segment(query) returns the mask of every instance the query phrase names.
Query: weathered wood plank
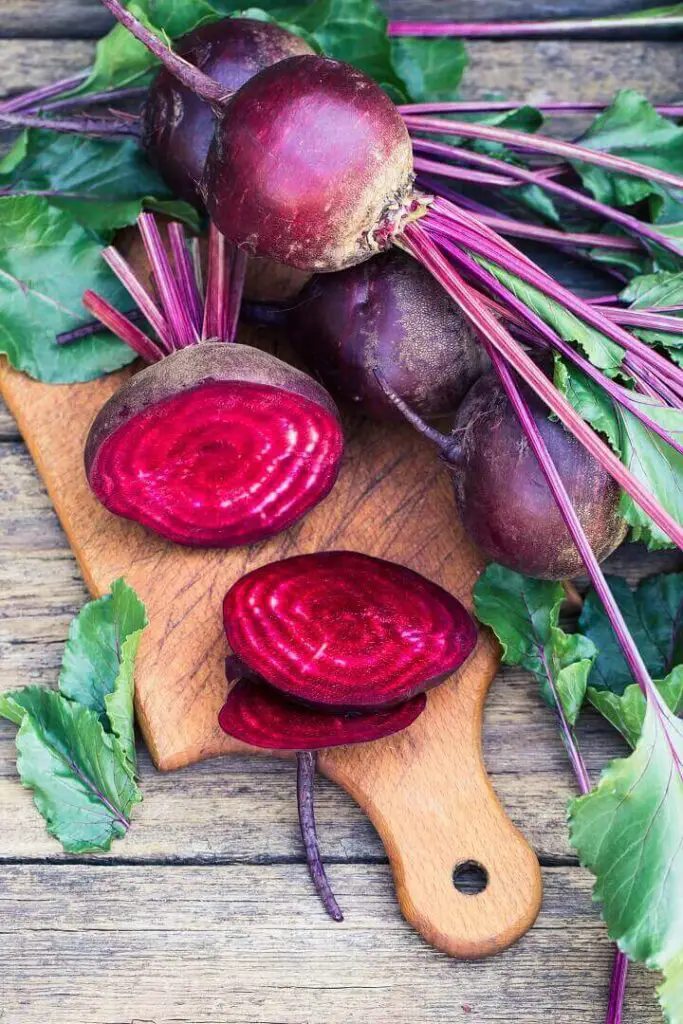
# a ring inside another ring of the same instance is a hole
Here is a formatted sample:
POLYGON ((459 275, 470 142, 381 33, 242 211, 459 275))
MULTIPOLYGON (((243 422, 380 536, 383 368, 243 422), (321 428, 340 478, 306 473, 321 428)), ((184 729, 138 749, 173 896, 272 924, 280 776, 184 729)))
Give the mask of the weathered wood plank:
MULTIPOLYGON (((160 776, 142 754, 142 783, 146 801, 136 813, 136 825, 125 842, 116 844, 111 855, 117 858, 154 859, 161 857, 251 859, 300 855, 291 765, 257 758, 209 762, 170 776, 160 776)), ((0 582, 4 599, 0 603, 0 690, 33 683, 55 684, 69 621, 88 596, 71 553, 29 457, 21 443, 0 445, 0 582)), ((526 674, 505 668, 494 685, 487 702, 484 734, 486 757, 495 786, 510 815, 544 857, 569 857, 563 807, 572 791, 572 781, 552 716, 539 700, 535 687, 526 674)), ((28 794, 19 786, 14 767, 14 728, 0 722, 0 804, 7 813, 0 837, 0 858, 58 856, 60 847, 46 835, 28 794)), ((321 779, 319 813, 326 849, 343 859, 384 857, 380 843, 360 810, 335 787, 321 779)), ((636 546, 624 548, 611 559, 608 567, 632 580, 653 572, 678 569, 682 561, 675 551, 648 555, 636 546)), ((596 775, 605 761, 624 750, 619 740, 597 717, 587 715, 581 730, 589 766, 596 775)))
MULTIPOLYGON (((456 17, 461 20, 505 20, 521 18, 558 18, 568 16, 594 16, 640 9, 643 5, 641 0, 489 0, 483 5, 480 0, 460 0, 457 4, 436 0, 387 0, 382 5, 390 17, 417 20, 448 20, 456 17)), ((56 38, 60 37, 87 38, 96 37, 105 32, 111 23, 111 19, 98 0, 5 0, 0 18, 0 36, 19 37, 56 38)))
MULTIPOLYGON (((677 42, 626 42, 552 41, 532 42, 477 41, 468 44, 470 63, 461 91, 463 98, 478 98, 493 91, 526 101, 574 98, 578 100, 609 100, 618 88, 628 86, 643 91, 655 102, 669 102, 680 98, 680 82, 683 77, 683 48, 677 42)), ((94 43, 66 40, 56 45, 48 40, 9 40, 0 38, 0 97, 51 82, 80 70, 91 63, 94 43)))
MULTIPOLYGON (((0 893, 2 944, 1 963, 3 1024, 122 1024, 126 1022, 165 1024, 364 1024, 462 1022, 546 1024, 548 1020, 593 1024, 603 1021, 612 951, 590 895, 590 879, 583 870, 560 868, 545 870, 545 905, 534 929, 510 950, 483 963, 455 963, 425 946, 400 918, 386 866, 334 866, 330 876, 347 916, 344 924, 336 925, 324 917, 302 864, 264 867, 85 867, 5 866, 0 893)), ((653 996, 654 978, 637 965, 630 973, 626 1019, 651 1024, 660 1019, 653 996)))

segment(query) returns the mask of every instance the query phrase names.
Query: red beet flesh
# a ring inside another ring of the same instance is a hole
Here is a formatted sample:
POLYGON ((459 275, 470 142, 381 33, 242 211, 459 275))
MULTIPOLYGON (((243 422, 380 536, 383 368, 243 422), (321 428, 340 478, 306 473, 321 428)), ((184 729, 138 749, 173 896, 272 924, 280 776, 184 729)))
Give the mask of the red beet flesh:
POLYGON ((396 704, 442 681, 463 663, 476 645, 476 627, 464 607, 442 588, 405 567, 358 553, 340 551, 298 556, 263 566, 240 579, 224 598, 224 621, 228 643, 241 661, 273 687, 308 703, 349 710, 396 704))
POLYGON ((114 395, 95 419, 86 447, 86 471, 91 488, 102 503, 115 514, 132 519, 171 540, 191 546, 230 547, 259 541, 291 526, 327 494, 335 482, 343 450, 343 437, 333 402, 317 383, 268 354, 236 344, 207 343, 183 350, 140 372, 114 395))
POLYGON ((297 351, 336 398, 352 402, 357 409, 377 420, 402 418, 379 383, 377 373, 419 414, 428 419, 453 414, 472 383, 487 368, 488 360, 478 337, 441 286, 419 263, 399 250, 392 250, 364 263, 335 274, 316 275, 304 288, 288 316, 291 340, 297 351))
POLYGON ((392 224, 412 194, 412 151, 410 139, 400 114, 383 90, 363 73, 345 64, 317 56, 300 56, 287 59, 260 72, 240 88, 226 108, 211 145, 201 189, 211 218, 230 241, 248 251, 304 270, 335 271, 362 261, 388 243, 379 236, 392 224))
MULTIPOLYGON (((163 68, 151 85, 143 112, 142 123, 143 144, 151 159, 174 194, 196 205, 202 205, 198 189, 217 122, 216 116, 209 105, 198 97, 163 68)), ((305 41, 275 24, 246 18, 228 18, 196 29, 176 42, 175 51, 226 88, 226 93, 234 92, 256 73, 285 58, 314 52, 305 41)))
MULTIPOLYGON (((538 578, 563 579, 583 574, 585 568, 515 412, 494 370, 476 382, 459 409, 453 428, 453 446, 444 453, 453 472, 456 502, 467 532, 486 556, 513 570, 538 578)), ((622 542, 628 529, 618 512, 621 489, 574 437, 560 423, 549 420, 545 404, 525 385, 519 384, 597 558, 604 559, 622 542)))
POLYGON ((400 731, 412 724, 426 707, 426 697, 422 693, 392 708, 352 713, 335 712, 327 708, 318 708, 289 699, 271 686, 243 678, 233 687, 219 716, 219 723, 226 733, 248 744, 273 750, 315 750, 335 746, 373 741, 400 731))

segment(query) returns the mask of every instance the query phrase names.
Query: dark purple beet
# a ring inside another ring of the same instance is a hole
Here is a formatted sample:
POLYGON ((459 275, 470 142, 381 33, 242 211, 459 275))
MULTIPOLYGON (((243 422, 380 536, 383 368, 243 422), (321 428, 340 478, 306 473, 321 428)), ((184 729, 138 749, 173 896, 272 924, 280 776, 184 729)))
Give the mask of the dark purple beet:
POLYGON ((391 229, 405 214, 405 205, 412 200, 413 173, 411 140, 399 112, 381 88, 368 77, 351 66, 315 55, 287 59, 262 71, 244 84, 226 107, 211 145, 201 189, 210 215, 227 238, 253 254, 310 271, 334 271, 362 261, 388 245, 391 229))
POLYGON ((234 653, 225 663, 228 679, 239 678, 218 718, 225 732, 246 742, 276 750, 297 749, 297 786, 300 826, 312 878, 330 917, 343 919, 326 876, 318 845, 313 806, 314 750, 332 745, 363 742, 389 735, 409 726, 425 708, 424 691, 453 671, 471 654, 476 642, 476 626, 462 605, 445 590, 406 567, 356 552, 340 551, 297 556, 261 566, 236 582, 224 598, 225 634, 234 653))
POLYGON ((315 707, 288 698, 265 683, 242 678, 233 687, 219 715, 219 723, 226 733, 248 744, 273 750, 312 750, 376 740, 400 731, 412 724, 426 707, 426 696, 419 694, 404 702, 389 708, 350 713, 315 707))
MULTIPOLYGON (((142 116, 142 134, 143 146, 173 193, 195 205, 202 203, 198 190, 207 156, 217 123, 215 114, 208 103, 201 99, 166 70, 162 68, 150 88, 142 116)), ((304 40, 273 23, 245 18, 230 18, 196 28, 174 44, 176 52, 226 88, 226 93, 235 92, 250 78, 262 69, 289 57, 314 52, 304 40)))
POLYGON ((476 642, 476 627, 463 605, 445 590, 407 567, 355 552, 335 551, 288 558, 256 569, 235 583, 224 599, 224 624, 229 645, 240 660, 273 687, 309 703, 347 710, 379 707, 398 703, 444 680, 469 656, 476 642))
POLYGON ((488 365, 487 355, 472 328, 443 289, 419 263, 396 248, 373 259, 335 274, 316 275, 304 288, 296 302, 291 304, 287 319, 294 348, 335 397, 351 402, 361 411, 377 420, 401 418, 377 379, 377 373, 423 417, 430 419, 454 413, 470 386, 488 365))
MULTIPOLYGON (((572 540, 535 455, 495 370, 480 376, 460 406, 450 436, 444 436, 419 420, 394 392, 393 400, 409 419, 438 445, 453 477, 456 504, 466 531, 486 556, 508 568, 535 578, 563 580, 584 573, 584 563, 572 540)), ((549 420, 546 406, 525 383, 518 383, 595 553, 601 561, 613 552, 624 539, 628 528, 618 510, 621 494, 619 486, 561 423, 549 420)))

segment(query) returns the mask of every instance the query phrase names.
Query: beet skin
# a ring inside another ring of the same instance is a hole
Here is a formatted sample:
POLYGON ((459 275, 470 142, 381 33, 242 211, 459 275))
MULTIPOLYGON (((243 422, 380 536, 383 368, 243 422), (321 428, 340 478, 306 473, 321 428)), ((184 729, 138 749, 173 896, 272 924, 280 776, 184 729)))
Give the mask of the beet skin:
MULTIPOLYGON (((459 409, 452 431, 454 446, 444 453, 454 476, 455 498, 465 529, 486 556, 508 568, 536 578, 561 580, 582 574, 585 569, 535 455, 495 372, 490 370, 475 383, 459 409)), ((621 489, 561 423, 549 420, 546 405, 522 382, 518 384, 529 406, 596 556, 602 561, 625 539, 627 525, 618 513, 621 489)))
POLYGON ((359 265, 334 274, 316 275, 304 288, 288 315, 291 341, 296 350, 336 398, 352 402, 357 409, 377 420, 402 418, 381 386, 377 374, 420 415, 427 419, 453 414, 471 385, 489 364, 479 338, 444 290, 420 264, 397 248, 359 265))
POLYGON ((273 65, 247 81, 228 104, 217 128, 207 161, 201 190, 210 216, 229 240, 253 254, 309 271, 335 271, 365 260, 389 243, 383 236, 399 218, 413 191, 412 144, 400 113, 382 89, 362 72, 345 64, 319 56, 297 56, 273 65))
MULTIPOLYGON (((150 88, 142 115, 142 138, 145 149, 173 193, 195 205, 202 205, 198 187, 217 123, 216 115, 208 104, 193 93, 166 70, 162 68, 150 88)), ((226 88, 226 93, 235 92, 251 77, 263 69, 286 58, 314 52, 305 41, 274 23, 244 18, 228 18, 196 29, 180 39, 175 46, 176 52, 226 88)))

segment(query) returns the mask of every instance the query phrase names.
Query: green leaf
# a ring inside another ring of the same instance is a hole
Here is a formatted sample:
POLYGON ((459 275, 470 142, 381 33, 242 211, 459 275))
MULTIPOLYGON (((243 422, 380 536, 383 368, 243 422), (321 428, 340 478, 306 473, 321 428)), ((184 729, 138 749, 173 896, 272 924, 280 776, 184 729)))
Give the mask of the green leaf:
MULTIPOLYGON (((626 89, 619 92, 611 106, 597 117, 581 140, 582 145, 601 152, 615 154, 661 170, 677 173, 683 165, 683 127, 657 113, 644 97, 634 90, 626 89)), ((660 218, 668 193, 660 186, 649 181, 578 162, 573 162, 585 186, 599 200, 612 206, 627 207, 647 199, 651 201, 654 221, 660 218)), ((679 221, 683 210, 682 205, 678 216, 671 207, 668 215, 679 221)), ((683 202, 683 194, 672 197, 677 207, 683 202)))
POLYGON ((610 375, 614 375, 621 366, 624 354, 623 349, 600 332, 589 326, 572 313, 565 309, 562 305, 511 273, 484 258, 476 257, 478 262, 493 275, 513 294, 519 298, 566 341, 579 344, 592 363, 610 375))
POLYGON ((132 224, 145 206, 152 207, 191 224, 195 228, 199 227, 196 211, 186 203, 177 201, 147 160, 139 144, 133 140, 107 140, 61 134, 45 130, 26 132, 22 159, 14 162, 10 170, 0 174, 2 182, 18 191, 48 191, 60 194, 49 197, 50 204, 66 211, 81 224, 109 240, 115 229, 132 224))
POLYGON ((448 101, 454 98, 467 63, 467 51, 461 40, 445 38, 430 39, 413 37, 392 37, 390 41, 390 57, 395 70, 403 82, 411 99, 416 102, 437 101, 448 101))
POLYGON ((635 749, 627 759, 613 761, 603 773, 598 786, 591 793, 571 802, 569 811, 570 839, 583 864, 596 876, 594 898, 600 902, 610 936, 630 958, 664 972, 665 982, 660 994, 670 1022, 683 1021, 683 1007, 677 999, 681 992, 681 959, 683 955, 683 797, 683 726, 660 700, 649 697, 642 733, 635 749))
POLYGON ((135 770, 135 743, 133 725, 133 702, 134 690, 133 669, 141 634, 148 623, 145 608, 136 593, 120 578, 112 586, 110 594, 85 606, 71 624, 59 680, 60 691, 67 697, 91 709, 99 716, 107 730, 113 732, 120 743, 131 769, 135 770))
MULTIPOLYGON (((326 54, 336 59, 348 62, 362 70, 380 84, 390 86, 396 90, 403 91, 403 83, 392 65, 390 42, 386 34, 387 18, 373 0, 326 0, 327 15, 324 21, 312 30, 314 36, 326 54)), ((292 20, 302 23, 297 14, 292 20)))
MULTIPOLYGON (((656 574, 643 580, 632 591, 626 581, 618 577, 607 577, 609 585, 651 677, 661 679, 683 661, 683 573, 656 574)), ((621 695, 634 683, 629 668, 600 600, 592 588, 585 597, 578 628, 593 641, 598 652, 590 678, 591 687, 621 695)))
POLYGON ((48 831, 60 841, 67 852, 86 853, 109 850, 113 839, 124 836, 131 809, 142 798, 128 770, 122 750, 112 737, 106 734, 96 713, 51 690, 31 686, 24 690, 7 694, 0 699, 0 713, 21 724, 17 737, 17 766, 23 784, 34 791, 34 802, 47 823, 48 831))
MULTIPOLYGON (((74 92, 78 94, 127 86, 133 84, 143 84, 151 69, 158 65, 157 59, 121 25, 117 24, 98 44, 93 68, 87 81, 74 92)), ((203 0, 138 0, 138 3, 127 3, 127 8, 151 30, 170 39, 176 39, 201 24, 218 19, 221 15, 213 5, 203 0)))
POLYGON ((619 295, 624 302, 628 302, 633 310, 645 310, 656 307, 662 307, 683 304, 683 273, 676 273, 660 271, 656 273, 640 275, 632 279, 619 295))
POLYGON ((68 346, 55 345, 55 335, 79 325, 85 316, 80 298, 88 287, 103 295, 115 305, 124 303, 124 292, 102 259, 102 246, 92 233, 76 222, 64 211, 51 206, 46 199, 35 197, 9 197, 0 199, 0 351, 8 356, 11 365, 37 379, 52 383, 64 383, 90 380, 130 363, 136 355, 106 331, 68 346))
POLYGON ((574 724, 584 700, 588 675, 596 652, 592 642, 579 634, 569 635, 558 627, 560 608, 565 598, 565 591, 560 583, 531 579, 494 563, 488 566, 474 587, 474 601, 476 614, 479 620, 493 629, 501 645, 504 663, 522 666, 533 674, 539 683, 543 697, 554 708, 556 693, 568 722, 574 724))
MULTIPOLYGON (((632 682, 620 695, 609 690, 588 686, 587 697, 594 706, 624 737, 631 747, 635 747, 641 734, 646 710, 645 698, 639 686, 632 682)), ((663 699, 674 714, 679 714, 683 709, 683 666, 679 665, 664 679, 655 683, 663 699)))

